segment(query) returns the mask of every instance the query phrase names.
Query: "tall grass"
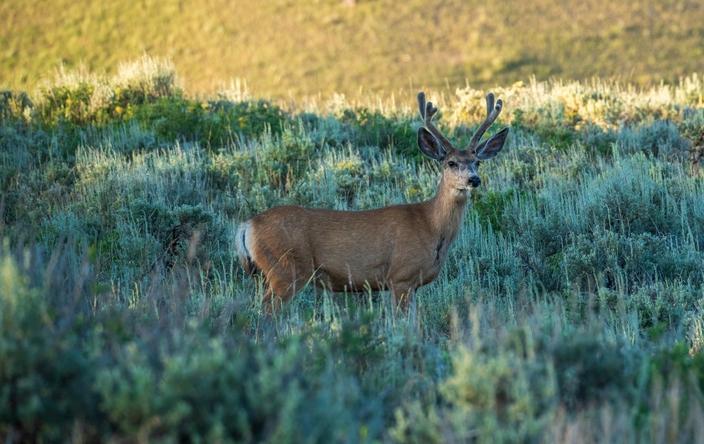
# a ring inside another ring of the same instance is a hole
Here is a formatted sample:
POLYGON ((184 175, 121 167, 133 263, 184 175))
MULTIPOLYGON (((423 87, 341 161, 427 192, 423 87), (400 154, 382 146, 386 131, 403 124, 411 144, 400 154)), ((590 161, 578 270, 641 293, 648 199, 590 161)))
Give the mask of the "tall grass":
MULTIPOLYGON (((0 166, 3 245, 0 252, 0 436, 9 441, 81 441, 477 442, 694 442, 704 436, 704 337, 702 330, 704 311, 704 184, 687 161, 693 135, 702 133, 702 81, 694 75, 678 84, 643 91, 606 82, 515 85, 500 90, 513 131, 501 156, 482 166, 483 188, 477 190, 447 264, 435 282, 420 289, 407 315, 392 311, 386 293, 330 294, 309 286, 272 318, 261 309, 262 281, 245 275, 234 260, 233 235, 237 222, 274 205, 288 203, 344 209, 370 208, 431 197, 439 175, 436 166, 416 154, 412 107, 368 104, 282 106, 262 100, 194 100, 181 93, 167 64, 145 60, 112 79, 86 75, 49 85, 38 98, 9 92, 0 96, 0 166)), ((462 141, 479 119, 480 92, 462 88, 456 98, 444 97, 442 126, 462 141)))

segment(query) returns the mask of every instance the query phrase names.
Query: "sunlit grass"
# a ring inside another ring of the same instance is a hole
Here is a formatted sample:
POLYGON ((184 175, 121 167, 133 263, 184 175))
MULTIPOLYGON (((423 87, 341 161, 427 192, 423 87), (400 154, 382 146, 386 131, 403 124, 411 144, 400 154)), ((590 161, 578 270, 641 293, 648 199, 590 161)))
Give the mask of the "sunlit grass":
POLYGON ((588 80, 596 76, 616 77, 631 83, 656 85, 663 79, 671 83, 690 72, 703 72, 704 49, 701 44, 704 10, 697 1, 612 2, 601 0, 570 0, 557 3, 546 0, 487 2, 459 0, 359 0, 352 6, 342 0, 321 0, 301 2, 247 0, 234 3, 224 0, 195 1, 189 0, 144 1, 138 6, 126 1, 76 3, 65 0, 29 2, 4 1, 0 6, 0 83, 32 91, 50 71, 63 64, 72 70, 82 64, 96 72, 117 72, 121 61, 147 53, 172 59, 191 92, 210 93, 241 78, 256 96, 286 98, 340 92, 356 97, 409 88, 453 89, 466 85, 489 87, 527 80, 534 75, 540 80, 556 78, 588 80))

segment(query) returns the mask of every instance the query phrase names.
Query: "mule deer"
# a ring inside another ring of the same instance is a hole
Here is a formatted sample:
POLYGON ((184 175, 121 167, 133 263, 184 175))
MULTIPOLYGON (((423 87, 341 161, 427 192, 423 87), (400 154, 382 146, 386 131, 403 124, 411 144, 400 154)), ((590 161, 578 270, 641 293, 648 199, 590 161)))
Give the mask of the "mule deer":
POLYGON ((438 274, 461 225, 469 191, 480 185, 478 170, 480 161, 491 159, 502 149, 508 133, 507 127, 480 144, 483 134, 491 125, 502 110, 502 100, 495 101, 492 93, 487 94, 487 116, 464 150, 456 149, 435 126, 432 120, 438 110, 420 91, 417 98, 423 125, 418 129, 417 142, 422 153, 442 164, 442 174, 436 194, 432 199, 420 203, 397 205, 365 211, 338 211, 290 206, 274 207, 240 224, 237 234, 237 248, 240 262, 249 273, 262 272, 267 286, 264 301, 269 309, 290 298, 310 280, 333 291, 390 290, 396 306, 405 309, 415 289, 434 280, 438 274))

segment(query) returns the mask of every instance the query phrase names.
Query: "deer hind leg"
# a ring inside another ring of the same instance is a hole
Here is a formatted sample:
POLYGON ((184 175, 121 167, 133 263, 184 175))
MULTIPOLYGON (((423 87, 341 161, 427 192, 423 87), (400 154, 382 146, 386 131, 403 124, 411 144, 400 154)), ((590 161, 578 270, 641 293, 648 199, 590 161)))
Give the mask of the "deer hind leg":
POLYGON ((397 282, 390 285, 394 308, 403 312, 407 311, 409 303, 411 302, 416 286, 409 283, 401 282, 397 282))
POLYGON ((300 269, 291 258, 282 258, 276 265, 265 272, 265 277, 267 284, 267 288, 263 298, 263 304, 266 311, 272 313, 280 309, 283 304, 288 301, 300 290, 304 287, 306 281, 300 273, 300 269))
POLYGON ((267 288, 263 298, 263 304, 267 312, 272 313, 279 310, 283 304, 291 299, 297 291, 301 289, 304 283, 303 280, 293 277, 283 277, 276 275, 271 276, 267 276, 267 288))

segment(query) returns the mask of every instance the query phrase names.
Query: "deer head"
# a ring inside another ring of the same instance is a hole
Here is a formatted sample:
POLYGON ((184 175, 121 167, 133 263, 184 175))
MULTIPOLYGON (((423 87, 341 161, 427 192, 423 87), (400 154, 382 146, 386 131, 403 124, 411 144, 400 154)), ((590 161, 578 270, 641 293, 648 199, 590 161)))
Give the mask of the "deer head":
POLYGON ((418 129, 418 145, 423 154, 442 163, 443 167, 443 183, 453 188, 459 193, 464 194, 472 188, 478 187, 481 183, 478 173, 479 162, 495 157, 504 145, 508 132, 508 128, 503 129, 485 141, 480 143, 482 136, 500 114, 503 104, 500 99, 495 102, 493 93, 486 95, 487 109, 487 116, 474 135, 465 149, 457 149, 442 134, 434 125, 432 121, 438 110, 432 103, 426 100, 424 92, 419 92, 418 97, 419 110, 424 125, 418 129))

